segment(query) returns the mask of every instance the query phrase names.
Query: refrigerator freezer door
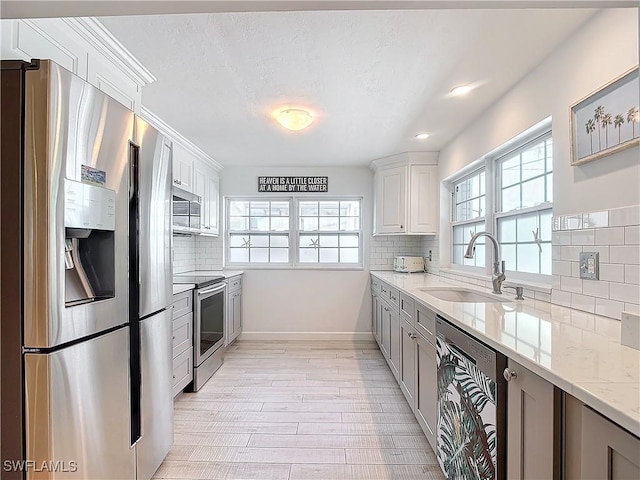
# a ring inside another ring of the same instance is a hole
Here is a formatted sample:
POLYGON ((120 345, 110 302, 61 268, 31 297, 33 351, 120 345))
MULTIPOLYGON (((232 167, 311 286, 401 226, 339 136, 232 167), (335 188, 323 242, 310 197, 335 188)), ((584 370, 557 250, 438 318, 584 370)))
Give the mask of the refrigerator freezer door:
POLYGON ((141 321, 140 326, 142 396, 142 436, 136 445, 137 453, 137 480, 147 480, 151 478, 168 453, 173 443, 173 398, 172 387, 173 383, 172 352, 172 310, 168 309, 141 321))
POLYGON ((129 329, 124 327, 105 335, 67 347, 50 354, 25 354, 26 440, 26 458, 34 461, 37 468, 41 469, 43 462, 57 466, 59 471, 55 473, 30 470, 27 479, 105 479, 122 480, 135 478, 134 454, 130 446, 130 418, 128 349, 129 343, 129 329))
POLYGON ((129 146, 133 131, 134 114, 92 86, 50 61, 42 61, 40 69, 26 72, 23 217, 24 221, 24 269, 24 345, 28 347, 49 348, 91 335, 128 322, 128 264, 129 146), (85 265, 85 271, 98 280, 108 279, 113 288, 106 299, 65 306, 67 279, 65 265, 66 235, 84 236, 75 229, 65 229, 65 209, 73 208, 74 201, 82 211, 100 213, 104 210, 115 216, 114 229, 92 225, 86 232, 90 231, 88 257, 97 255, 100 261, 85 265), (73 198, 65 188, 69 181, 81 185, 94 184, 86 198, 73 198), (105 206, 93 196, 92 192, 107 190, 115 195, 115 205, 105 206), (110 254, 102 256, 104 245, 109 245, 110 254), (109 270, 107 278, 95 269, 109 270), (109 241, 99 242, 101 235, 109 241), (90 241, 95 235, 98 242, 90 241))
POLYGON ((169 141, 153 127, 137 116, 135 122, 134 143, 139 146, 138 160, 139 166, 139 284, 139 317, 143 318, 167 307, 172 303, 171 225, 171 146, 169 141))

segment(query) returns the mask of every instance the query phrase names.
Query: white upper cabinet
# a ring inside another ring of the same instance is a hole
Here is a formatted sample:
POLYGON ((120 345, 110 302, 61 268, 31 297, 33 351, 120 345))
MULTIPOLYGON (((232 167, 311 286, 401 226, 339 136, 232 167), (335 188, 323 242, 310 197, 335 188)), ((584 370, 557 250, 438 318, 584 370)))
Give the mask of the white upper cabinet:
POLYGON ((375 172, 375 194, 374 235, 404 234, 411 235, 437 234, 438 218, 438 207, 439 195, 437 165, 437 152, 408 152, 374 161, 371 165, 375 172))
MULTIPOLYGON (((195 167, 196 159, 186 150, 182 144, 178 143, 174 143, 173 162, 173 185, 192 193, 202 196, 197 190, 195 174, 195 167)), ((201 192, 204 192, 204 177, 199 178, 201 192)))
POLYGON ((201 197, 201 234, 217 236, 219 234, 218 225, 219 209, 218 211, 219 198, 219 183, 218 174, 210 167, 201 161, 196 161, 194 169, 194 188, 193 193, 201 197))
POLYGON ((141 110, 141 94, 143 86, 155 81, 155 77, 126 50, 97 20, 89 18, 53 18, 49 19, 37 19, 1 20, 1 59, 50 59, 93 85, 134 112, 139 114, 141 110))

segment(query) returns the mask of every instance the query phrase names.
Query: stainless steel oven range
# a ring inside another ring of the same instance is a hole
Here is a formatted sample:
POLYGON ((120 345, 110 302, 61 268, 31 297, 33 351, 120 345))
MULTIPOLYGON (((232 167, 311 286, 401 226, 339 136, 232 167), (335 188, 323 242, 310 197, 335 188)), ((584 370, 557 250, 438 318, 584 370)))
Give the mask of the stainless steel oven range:
POLYGON ((195 284, 194 299, 194 371, 193 390, 198 391, 211 377, 223 363, 224 330, 226 312, 227 284, 224 276, 197 277, 189 276, 174 277, 174 283, 186 283, 195 284))

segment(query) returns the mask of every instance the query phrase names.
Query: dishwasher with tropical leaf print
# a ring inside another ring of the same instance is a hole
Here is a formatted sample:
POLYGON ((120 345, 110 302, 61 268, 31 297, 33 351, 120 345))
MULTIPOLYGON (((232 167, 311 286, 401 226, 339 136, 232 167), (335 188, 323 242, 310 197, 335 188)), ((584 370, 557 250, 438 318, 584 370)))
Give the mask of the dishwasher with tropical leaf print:
POLYGON ((437 387, 438 391, 436 441, 438 462, 448 479, 480 480, 501 480, 506 478, 506 382, 502 375, 507 360, 505 356, 482 343, 440 317, 436 318, 437 387))

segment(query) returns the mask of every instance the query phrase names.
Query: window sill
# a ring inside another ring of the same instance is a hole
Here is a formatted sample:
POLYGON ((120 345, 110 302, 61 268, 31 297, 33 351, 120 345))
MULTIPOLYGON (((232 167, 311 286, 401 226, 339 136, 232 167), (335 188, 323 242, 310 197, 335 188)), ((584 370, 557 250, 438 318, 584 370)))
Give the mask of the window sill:
MULTIPOLYGON (((528 280, 521 280, 513 277, 509 278, 509 272, 506 273, 507 279, 503 284, 503 287, 512 287, 519 286, 532 291, 547 294, 551 294, 552 287, 551 283, 536 282, 528 280)), ((466 277, 487 282, 491 282, 491 275, 475 273, 463 268, 444 268, 440 267, 438 271, 466 277)))
POLYGON ((277 270, 300 271, 363 271, 364 267, 360 265, 358 266, 303 266, 281 265, 266 265, 244 264, 228 264, 223 268, 228 269, 257 270, 277 270))

